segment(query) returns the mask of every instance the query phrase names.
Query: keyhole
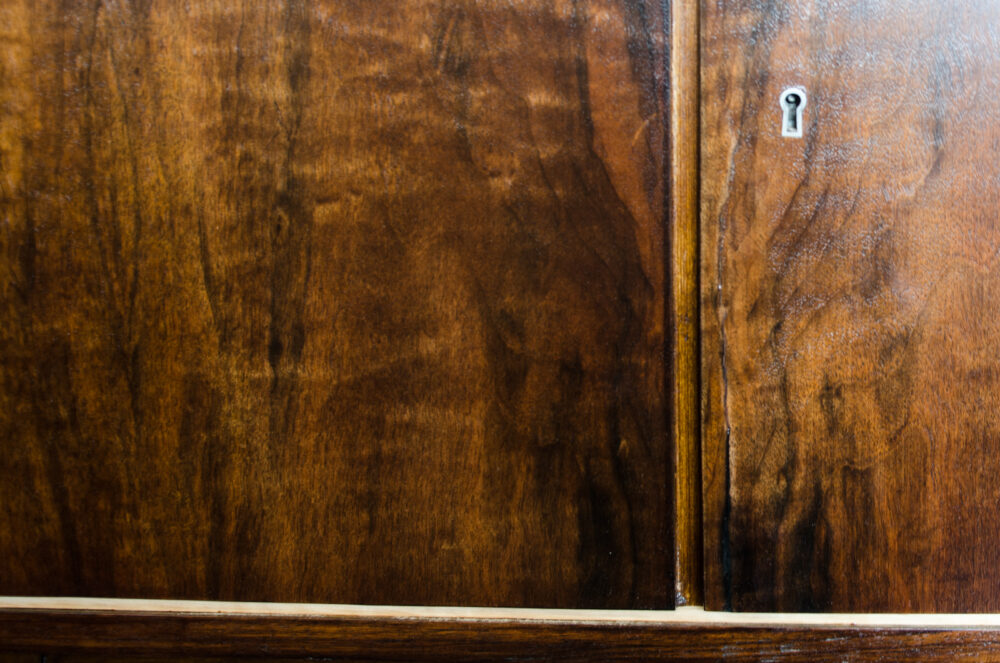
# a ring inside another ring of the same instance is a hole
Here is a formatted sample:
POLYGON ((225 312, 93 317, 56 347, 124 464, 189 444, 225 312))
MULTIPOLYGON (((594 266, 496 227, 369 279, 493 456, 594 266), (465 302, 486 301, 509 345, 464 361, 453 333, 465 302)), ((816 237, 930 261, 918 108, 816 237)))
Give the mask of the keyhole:
POLYGON ((780 100, 783 112, 782 119, 782 135, 786 137, 802 137, 802 112, 806 104, 806 97, 804 89, 796 87, 787 89, 782 94, 780 100))
POLYGON ((796 93, 789 93, 785 98, 787 105, 787 115, 786 119, 787 125, 790 131, 798 131, 798 120, 797 116, 798 108, 801 102, 801 97, 796 93))

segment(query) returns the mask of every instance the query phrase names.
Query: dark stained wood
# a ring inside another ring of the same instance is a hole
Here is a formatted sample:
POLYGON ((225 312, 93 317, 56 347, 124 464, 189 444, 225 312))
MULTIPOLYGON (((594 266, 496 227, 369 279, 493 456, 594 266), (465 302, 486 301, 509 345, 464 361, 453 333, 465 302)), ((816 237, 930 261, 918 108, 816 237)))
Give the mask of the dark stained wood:
POLYGON ((664 137, 667 98, 665 5, 655 0, 526 0, 518 3, 467 0, 107 1, 6 0, 0 8, 0 316, 0 594, 157 597, 362 603, 670 607, 674 587, 665 364, 664 137))
POLYGON ((0 639, 8 649, 46 647, 48 653, 75 652, 72 662, 82 653, 110 655, 109 661, 129 656, 153 656, 187 661, 191 657, 320 657, 338 660, 415 661, 550 661, 590 663, 680 661, 779 661, 785 663, 939 661, 1000 661, 1000 631, 980 628, 950 629, 708 625, 619 622, 594 622, 507 620, 361 619, 206 616, 187 614, 160 615, 4 611, 0 613, 0 639))
POLYGON ((150 656, 146 655, 123 655, 116 652, 105 654, 47 654, 43 655, 11 654, 6 659, 0 654, 0 662, 5 663, 266 663, 302 663, 331 660, 346 661, 351 659, 339 658, 335 659, 312 656, 308 658, 278 658, 266 656, 244 656, 206 657, 171 655, 150 656))
POLYGON ((670 396, 672 404, 672 434, 675 457, 674 498, 676 521, 674 541, 676 566, 676 602, 680 605, 701 605, 703 600, 701 449, 699 430, 699 347, 698 234, 699 224, 698 193, 699 63, 698 56, 699 15, 697 2, 678 2, 671 5, 670 54, 671 90, 669 143, 670 170, 669 187, 670 304, 667 328, 670 334, 670 396))
POLYGON ((1000 611, 1000 482, 1000 419, 1000 272, 999 268, 1000 52, 997 48, 1000 5, 986 0, 719 2, 702 2, 702 207, 707 605, 712 608, 795 611, 1000 611), (808 92, 803 139, 781 138, 779 95, 789 85, 804 85, 808 92))
POLYGON ((43 663, 41 660, 41 655, 35 654, 34 655, 25 653, 6 653, 0 652, 0 663, 43 663))
POLYGON ((334 660, 330 659, 312 657, 305 659, 240 656, 218 657, 209 658, 172 655, 164 656, 125 656, 115 653, 105 655, 90 654, 46 655, 43 663, 266 663, 304 663, 311 661, 334 660))

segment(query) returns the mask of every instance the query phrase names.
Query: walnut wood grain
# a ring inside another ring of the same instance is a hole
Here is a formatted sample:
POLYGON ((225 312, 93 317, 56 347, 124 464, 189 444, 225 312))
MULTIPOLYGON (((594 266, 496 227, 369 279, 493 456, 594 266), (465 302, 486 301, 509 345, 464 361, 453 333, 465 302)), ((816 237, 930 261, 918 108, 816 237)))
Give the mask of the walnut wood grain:
POLYGON ((256 657, 260 660, 309 656, 334 660, 483 662, 488 661, 564 661, 568 663, 690 661, 778 661, 784 663, 807 663, 1000 661, 1000 630, 985 628, 877 628, 852 626, 822 627, 795 625, 749 625, 521 620, 468 620, 357 618, 319 618, 176 614, 169 615, 47 611, 0 611, 0 641, 11 652, 21 648, 36 652, 43 642, 48 660, 82 661, 171 660, 197 662, 193 657, 209 657, 212 663, 256 657))
POLYGON ((516 3, 471 0, 103 1, 7 0, 0 8, 0 312, 0 594, 158 597, 367 603, 669 607, 674 599, 665 385, 665 6, 653 0, 528 0, 516 3))
POLYGON ((998 199, 1000 127, 1000 56, 996 47, 1000 5, 983 0, 702 2, 702 269, 707 606, 743 610, 820 611, 1000 611, 999 483, 1000 330, 995 313, 1000 305, 998 199), (779 93, 790 85, 804 85, 809 95, 802 140, 781 138, 779 93))

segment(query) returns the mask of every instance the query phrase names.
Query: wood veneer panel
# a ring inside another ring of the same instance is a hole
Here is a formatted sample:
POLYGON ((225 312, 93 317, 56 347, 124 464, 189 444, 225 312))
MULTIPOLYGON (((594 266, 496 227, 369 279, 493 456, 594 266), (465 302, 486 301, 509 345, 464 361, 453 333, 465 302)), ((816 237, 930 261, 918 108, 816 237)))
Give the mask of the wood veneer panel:
POLYGON ((0 98, 0 441, 0 593, 417 604, 668 607, 673 593, 669 463, 664 386, 665 296, 664 214, 665 7, 660 3, 616 0, 503 2, 462 0, 229 2, 7 0, 2 4, 0 98))
POLYGON ((1000 611, 998 475, 1000 468, 1000 327, 996 313, 1000 304, 1000 188, 1000 97, 1000 56, 996 46, 1000 4, 984 1, 787 1, 702 2, 702 166, 704 379, 707 606, 742 610, 819 611, 1000 611), (803 139, 781 138, 779 94, 793 84, 808 89, 803 139))

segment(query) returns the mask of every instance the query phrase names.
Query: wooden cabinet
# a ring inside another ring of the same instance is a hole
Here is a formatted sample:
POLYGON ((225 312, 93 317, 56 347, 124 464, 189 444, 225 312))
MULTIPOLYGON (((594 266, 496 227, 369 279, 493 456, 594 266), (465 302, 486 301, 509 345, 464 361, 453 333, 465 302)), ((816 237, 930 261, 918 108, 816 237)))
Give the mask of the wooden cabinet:
MULTIPOLYGON (((689 1, 619 0, 332 0, 71 2, 2 0, 0 12, 0 595, 354 604, 667 610, 681 604, 736 611, 979 612, 1000 610, 997 387, 999 374, 1000 127, 1000 10, 987 0, 689 1)), ((589 627, 517 621, 524 613, 492 613, 481 622, 369 613, 248 614, 233 606, 229 632, 202 613, 59 614, 54 642, 107 652, 124 628, 139 652, 165 655, 173 635, 193 654, 359 655, 367 644, 398 658, 408 650, 388 633, 401 628, 477 659, 521 650, 563 656, 574 647, 610 656, 683 657, 682 643, 710 659, 730 645, 754 654, 745 626, 684 626, 678 617, 601 613, 589 627)), ((0 606, 0 644, 29 648, 48 627, 34 612, 0 606)), ((910 644, 963 648, 996 641, 958 633, 883 637, 874 655, 910 644)), ((795 629, 766 635, 760 652, 777 655, 789 639, 822 654, 825 636, 795 629)))

